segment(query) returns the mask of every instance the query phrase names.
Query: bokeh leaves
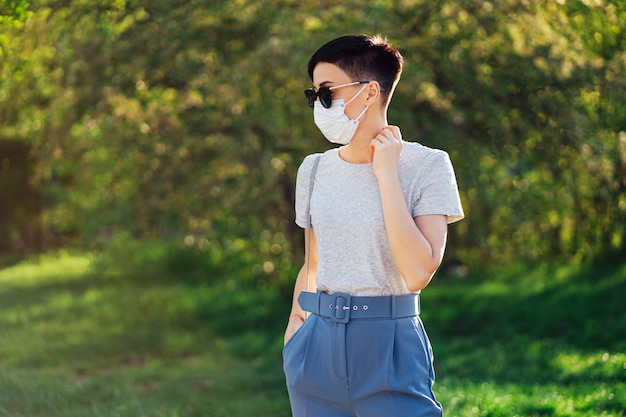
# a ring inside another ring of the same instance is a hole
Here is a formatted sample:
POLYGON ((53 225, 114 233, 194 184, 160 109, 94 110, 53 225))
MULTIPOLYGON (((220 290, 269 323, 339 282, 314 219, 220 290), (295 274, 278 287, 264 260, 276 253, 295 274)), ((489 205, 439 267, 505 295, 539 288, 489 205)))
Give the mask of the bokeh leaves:
POLYGON ((42 221, 50 236, 85 245, 123 229, 139 239, 166 238, 213 250, 243 243, 264 260, 259 267, 271 275, 289 270, 301 252, 301 233, 293 223, 293 191, 296 168, 305 155, 328 147, 312 122, 312 116, 301 96, 309 82, 305 69, 309 55, 323 42, 346 33, 384 33, 403 53, 407 65, 390 109, 390 123, 400 125, 405 138, 449 151, 456 169, 467 220, 452 227, 449 255, 471 265, 485 266, 517 259, 589 260, 609 251, 624 251, 626 200, 626 106, 621 94, 626 86, 623 2, 434 1, 389 1, 304 4, 290 0, 180 1, 23 1, 16 18, 1 20, 0 139, 27 142, 36 168, 33 183, 44 194, 45 208, 42 221))

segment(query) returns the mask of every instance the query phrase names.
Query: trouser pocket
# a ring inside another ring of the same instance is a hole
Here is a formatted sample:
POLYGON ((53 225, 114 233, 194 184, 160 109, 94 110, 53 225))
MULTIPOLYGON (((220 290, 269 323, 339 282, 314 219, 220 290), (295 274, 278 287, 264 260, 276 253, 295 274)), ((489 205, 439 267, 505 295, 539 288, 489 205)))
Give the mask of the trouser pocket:
POLYGON ((317 319, 317 315, 310 315, 303 324, 292 336, 287 342, 283 348, 282 357, 283 355, 283 368, 286 378, 288 386, 294 384, 297 379, 301 378, 305 364, 307 347, 310 335, 317 319))

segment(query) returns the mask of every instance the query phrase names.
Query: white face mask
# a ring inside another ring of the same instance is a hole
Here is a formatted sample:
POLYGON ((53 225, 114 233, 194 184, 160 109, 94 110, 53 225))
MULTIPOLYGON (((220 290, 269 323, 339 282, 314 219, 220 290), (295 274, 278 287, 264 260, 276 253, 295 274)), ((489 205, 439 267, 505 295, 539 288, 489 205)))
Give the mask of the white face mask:
POLYGON ((345 107, 357 97, 367 86, 366 84, 355 96, 345 104, 343 99, 333 100, 330 108, 324 108, 318 100, 314 104, 314 121, 316 125, 328 141, 342 145, 348 144, 352 139, 358 126, 359 120, 365 113, 369 107, 367 106, 356 119, 350 119, 345 113, 345 107))

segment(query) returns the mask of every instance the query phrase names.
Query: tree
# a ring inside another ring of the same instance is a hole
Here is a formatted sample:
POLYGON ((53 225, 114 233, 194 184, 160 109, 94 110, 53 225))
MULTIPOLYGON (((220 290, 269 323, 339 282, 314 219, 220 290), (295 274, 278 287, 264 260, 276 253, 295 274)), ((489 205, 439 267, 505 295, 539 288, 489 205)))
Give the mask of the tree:
POLYGON ((626 198, 625 104, 621 96, 625 84, 624 5, 614 1, 596 5, 578 2, 376 1, 350 1, 339 4, 303 4, 291 0, 223 1, 76 0, 19 2, 24 17, 1 25, 0 137, 26 143, 36 164, 32 182, 44 195, 44 223, 49 235, 88 246, 111 231, 126 230, 139 239, 170 238, 209 251, 229 251, 261 265, 264 272, 286 274, 301 255, 301 233, 293 224, 293 191, 296 168, 305 155, 328 146, 315 127, 301 92, 309 83, 304 69, 309 56, 323 42, 345 33, 384 33, 403 52, 407 65, 390 109, 390 121, 401 126, 405 138, 449 151, 455 166, 468 219, 452 227, 450 255, 476 267, 514 260, 590 260, 609 250, 624 250, 626 198))

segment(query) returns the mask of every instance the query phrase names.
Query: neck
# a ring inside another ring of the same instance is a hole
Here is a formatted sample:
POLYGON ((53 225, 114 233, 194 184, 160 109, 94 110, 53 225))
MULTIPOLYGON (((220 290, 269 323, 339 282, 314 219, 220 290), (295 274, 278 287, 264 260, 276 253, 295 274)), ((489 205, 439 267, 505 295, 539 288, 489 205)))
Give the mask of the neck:
MULTIPOLYGON (((341 147, 339 151, 341 158, 347 162, 356 164, 371 163, 373 158, 370 148, 370 143, 378 134, 381 130, 388 126, 386 114, 376 114, 372 113, 370 117, 364 118, 359 125, 355 135, 348 145, 341 147)), ((374 109, 370 109, 366 114, 372 111, 374 109)))

